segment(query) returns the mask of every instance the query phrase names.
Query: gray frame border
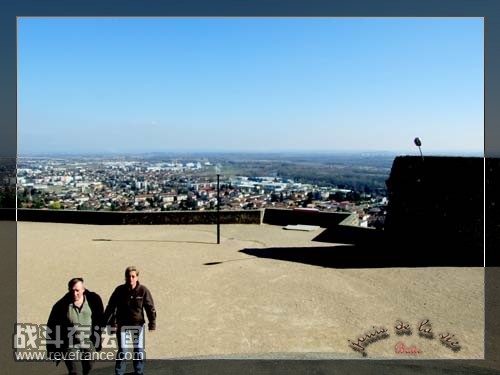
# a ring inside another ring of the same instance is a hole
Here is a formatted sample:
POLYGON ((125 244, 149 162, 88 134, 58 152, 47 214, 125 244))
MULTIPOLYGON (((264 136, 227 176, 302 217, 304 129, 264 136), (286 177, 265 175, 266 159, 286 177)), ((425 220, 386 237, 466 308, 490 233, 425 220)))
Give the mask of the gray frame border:
MULTIPOLYGON (((163 16, 182 17, 186 16, 223 17, 455 17, 485 17, 485 157, 490 158, 500 158, 500 128, 494 121, 499 119, 500 106, 495 106, 495 99, 500 98, 500 16, 497 0, 478 0, 472 1, 450 0, 354 0, 349 2, 333 0, 294 0, 214 1, 192 0, 185 3, 148 0, 99 1, 71 2, 60 0, 27 0, 0 4, 0 100, 1 127, 0 132, 0 160, 10 168, 17 155, 17 60, 16 29, 17 17, 111 16, 163 16)), ((288 374, 311 373, 319 374, 338 373, 349 374, 362 373, 420 373, 433 374, 452 373, 457 374, 474 373, 491 374, 500 372, 499 348, 500 336, 500 324, 495 322, 500 304, 500 268, 487 267, 485 271, 486 289, 486 323, 485 360, 402 361, 336 360, 163 360, 148 362, 148 368, 159 372, 201 374, 288 374)), ((41 372, 49 374, 61 372, 61 367, 56 369, 52 363, 14 363, 10 349, 16 314, 16 223, 8 219, 0 222, 0 234, 4 268, 4 282, 1 294, 4 307, 0 320, 1 342, 6 350, 0 351, 0 360, 6 373, 36 374, 41 372)), ((95 374, 111 372, 110 364, 103 363, 96 367, 95 374)), ((7 169, 10 175, 15 176, 15 169, 7 169)), ((487 241, 487 250, 493 249, 487 241)))

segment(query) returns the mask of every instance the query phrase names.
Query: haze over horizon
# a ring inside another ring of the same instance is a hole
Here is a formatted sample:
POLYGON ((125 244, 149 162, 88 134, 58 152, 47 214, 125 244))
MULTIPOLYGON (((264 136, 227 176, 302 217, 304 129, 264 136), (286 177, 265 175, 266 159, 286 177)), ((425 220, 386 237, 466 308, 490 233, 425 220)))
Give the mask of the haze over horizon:
POLYGON ((114 154, 216 152, 268 153, 273 152, 387 152, 399 154, 420 155, 412 139, 420 136, 424 155, 484 154, 484 19, 477 18, 33 18, 19 17, 18 23, 18 154, 114 154))
MULTIPOLYGON (((278 154, 287 155, 354 155, 363 156, 367 155, 384 156, 401 156, 405 155, 414 156, 420 156, 418 149, 413 149, 409 148, 406 150, 396 150, 392 151, 376 150, 343 150, 339 151, 331 150, 263 150, 259 151, 251 150, 238 151, 234 150, 224 150, 220 151, 206 150, 160 151, 134 151, 130 152, 122 151, 107 152, 95 151, 54 151, 30 152, 18 153, 18 157, 41 156, 95 156, 99 155, 106 156, 119 156, 164 155, 195 155, 199 156, 208 155, 229 155, 233 154, 250 155, 274 155, 278 154)), ((450 151, 443 150, 430 153, 423 153, 424 156, 484 156, 484 151, 450 151)))

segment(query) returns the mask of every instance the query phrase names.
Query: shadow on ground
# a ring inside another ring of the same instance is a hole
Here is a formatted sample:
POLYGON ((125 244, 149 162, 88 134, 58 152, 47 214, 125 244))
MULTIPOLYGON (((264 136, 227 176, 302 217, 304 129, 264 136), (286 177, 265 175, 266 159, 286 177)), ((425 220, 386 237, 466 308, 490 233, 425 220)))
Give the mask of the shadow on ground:
POLYGON ((435 238, 431 240, 427 238, 408 237, 393 235, 389 236, 382 231, 353 227, 339 226, 327 229, 314 238, 313 241, 338 244, 337 245, 316 247, 283 247, 261 248, 247 248, 240 250, 240 252, 257 257, 308 264, 318 266, 334 268, 375 268, 398 267, 483 267, 483 253, 465 243, 443 238, 435 238))
POLYGON ((464 264, 460 260, 448 259, 437 256, 411 256, 403 252, 402 253, 383 251, 381 252, 375 249, 370 249, 354 245, 340 245, 328 247, 286 247, 264 248, 247 248, 239 251, 256 257, 273 259, 292 262, 297 262, 317 266, 333 268, 373 268, 408 267, 450 267, 473 266, 464 264))
POLYGON ((165 240, 158 240, 138 239, 130 240, 110 239, 101 238, 99 239, 94 239, 91 241, 102 242, 112 242, 110 241, 117 242, 153 242, 180 243, 185 243, 206 244, 211 244, 209 245, 216 244, 215 240, 214 242, 190 241, 185 241, 165 240))

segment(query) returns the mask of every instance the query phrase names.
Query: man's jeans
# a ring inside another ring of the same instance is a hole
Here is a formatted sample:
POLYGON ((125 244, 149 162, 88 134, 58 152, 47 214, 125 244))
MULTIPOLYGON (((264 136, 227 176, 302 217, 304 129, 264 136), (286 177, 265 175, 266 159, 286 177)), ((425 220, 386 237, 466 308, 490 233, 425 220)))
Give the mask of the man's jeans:
POLYGON ((82 374, 85 375, 89 374, 93 366, 94 362, 92 355, 95 350, 92 345, 87 348, 69 348, 67 351, 67 357, 69 358, 64 361, 66 366, 68 370, 68 375, 78 375, 82 374))
POLYGON ((115 365, 115 375, 124 375, 126 368, 126 362, 128 359, 132 359, 135 374, 143 374, 144 362, 144 326, 122 326, 117 332, 117 338, 118 348, 117 357, 115 365))

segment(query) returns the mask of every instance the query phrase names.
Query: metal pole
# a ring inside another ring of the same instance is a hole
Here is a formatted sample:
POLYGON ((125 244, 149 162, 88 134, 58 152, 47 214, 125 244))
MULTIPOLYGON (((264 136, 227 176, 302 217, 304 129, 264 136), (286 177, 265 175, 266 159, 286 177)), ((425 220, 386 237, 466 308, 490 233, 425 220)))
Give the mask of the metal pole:
POLYGON ((217 174, 217 244, 220 244, 220 199, 219 176, 221 175, 217 174))

